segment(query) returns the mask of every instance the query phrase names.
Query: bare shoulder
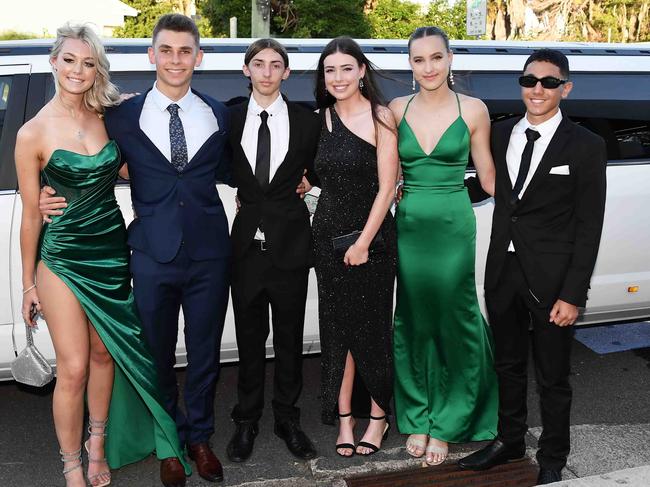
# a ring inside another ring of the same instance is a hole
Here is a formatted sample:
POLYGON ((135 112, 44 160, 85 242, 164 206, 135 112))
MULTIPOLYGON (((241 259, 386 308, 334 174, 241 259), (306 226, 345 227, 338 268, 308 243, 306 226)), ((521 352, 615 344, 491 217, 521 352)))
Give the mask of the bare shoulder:
POLYGON ((26 123, 18 130, 16 138, 16 147, 28 147, 33 148, 37 145, 39 140, 42 139, 43 133, 45 126, 41 118, 37 115, 26 123))
POLYGON ((409 100, 413 95, 405 95, 407 96, 398 97, 394 99, 389 103, 388 107, 392 113, 395 121, 398 122, 403 118, 406 107, 409 100))
POLYGON ((394 115, 391 109, 385 106, 377 106, 377 115, 379 119, 390 127, 395 127, 395 120, 394 115))
POLYGON ((489 113, 487 107, 483 101, 478 98, 473 97, 461 94, 458 94, 463 114, 469 117, 479 116, 479 117, 489 113))

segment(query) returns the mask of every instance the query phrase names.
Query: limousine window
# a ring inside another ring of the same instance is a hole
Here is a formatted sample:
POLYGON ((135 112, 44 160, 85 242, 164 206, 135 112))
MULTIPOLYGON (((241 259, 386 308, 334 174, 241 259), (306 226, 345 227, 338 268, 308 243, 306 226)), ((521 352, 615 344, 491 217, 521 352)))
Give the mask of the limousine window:
MULTIPOLYGON (((650 159, 650 100, 643 99, 639 86, 650 86, 650 75, 642 73, 580 73, 573 74, 574 88, 569 98, 562 103, 562 110, 567 116, 606 139, 609 161, 621 161, 641 159, 650 159)), ((454 72, 455 91, 482 99, 487 105, 493 121, 523 114, 525 109, 520 97, 520 88, 514 73, 494 72, 454 72)), ((192 87, 229 105, 244 101, 249 95, 248 82, 240 71, 198 71, 194 74, 192 87)), ((314 71, 293 71, 283 85, 283 91, 291 100, 314 107, 314 71)), ((387 100, 412 93, 412 76, 410 71, 381 71, 378 82, 387 100)), ((112 73, 112 81, 125 93, 144 92, 151 87, 155 79, 154 71, 112 73)), ((53 80, 49 76, 47 90, 48 100, 54 93, 53 80)), ((469 169, 474 168, 470 159, 469 169)))
POLYGON ((6 116, 9 99, 9 95, 11 90, 12 78, 7 76, 8 77, 0 77, 0 139, 1 139, 3 132, 5 118, 6 116))

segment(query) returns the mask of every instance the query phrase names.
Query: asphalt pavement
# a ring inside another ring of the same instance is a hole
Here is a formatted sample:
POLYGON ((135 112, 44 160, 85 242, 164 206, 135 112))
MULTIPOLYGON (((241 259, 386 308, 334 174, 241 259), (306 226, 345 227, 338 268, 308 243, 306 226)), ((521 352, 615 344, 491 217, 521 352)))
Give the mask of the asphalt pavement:
MULTIPOLYGON (((599 355, 577 341, 574 346, 572 383, 574 388, 572 423, 572 450, 564 475, 565 479, 580 478, 580 486, 628 485, 633 487, 649 485, 650 451, 647 446, 650 433, 650 348, 599 355)), ((334 448, 338 428, 320 424, 319 381, 319 356, 311 356, 304 360, 304 389, 300 401, 303 428, 315 443, 319 456, 310 462, 299 461, 290 455, 283 442, 274 435, 269 393, 272 389, 273 361, 267 362, 267 404, 252 458, 244 464, 233 464, 226 459, 225 449, 233 429, 229 414, 236 400, 237 365, 222 367, 215 404, 216 414, 216 432, 212 440, 215 451, 224 463, 225 480, 221 486, 272 487, 345 486, 344 478, 371 472, 391 471, 419 466, 421 462, 406 455, 403 445, 405 438, 393 429, 380 452, 369 458, 356 457, 345 459, 336 456, 334 448)), ((37 390, 11 382, 0 384, 0 487, 47 487, 64 485, 51 413, 52 386, 37 390)), ((158 479, 159 462, 153 457, 113 472, 113 485, 120 487, 151 487, 161 485, 158 479)), ((540 425, 538 401, 532 371, 529 382, 529 417, 528 452, 533 458, 540 425)), ((449 460, 453 461, 477 448, 480 444, 452 445, 449 460)), ((188 481, 188 487, 213 486, 194 474, 188 481)), ((357 435, 361 435, 366 423, 362 419, 356 428, 357 435)), ((178 373, 179 383, 183 383, 184 373, 181 369, 178 373)), ((578 480, 561 484, 568 487, 578 480)))

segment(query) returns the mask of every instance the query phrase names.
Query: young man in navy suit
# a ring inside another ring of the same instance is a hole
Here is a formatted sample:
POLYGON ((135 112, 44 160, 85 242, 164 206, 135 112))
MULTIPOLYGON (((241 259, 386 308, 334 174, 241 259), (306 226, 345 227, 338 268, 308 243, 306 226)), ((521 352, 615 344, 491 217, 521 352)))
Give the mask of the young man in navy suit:
POLYGON ((303 172, 312 184, 316 182, 313 166, 320 130, 319 119, 312 111, 285 99, 280 91, 282 81, 289 76, 289 60, 285 48, 274 39, 260 39, 250 45, 245 55, 243 71, 250 80, 252 93, 249 100, 231 109, 232 181, 237 188, 240 207, 232 227, 233 257, 232 296, 239 356, 238 402, 231 415, 237 429, 227 447, 229 460, 242 463, 251 455, 264 405, 266 343, 269 333, 269 306, 272 311, 274 362, 275 369, 272 405, 275 419, 275 434, 284 440, 289 450, 299 459, 309 459, 317 455, 314 446, 300 427, 299 410, 296 405, 302 386, 302 362, 304 318, 311 253, 311 230, 308 209, 295 188, 302 184, 303 172))
MULTIPOLYGON (((127 163, 133 207, 137 217, 129 227, 128 243, 132 250, 131 264, 135 299, 142 322, 144 334, 156 362, 166 409, 176 420, 180 439, 196 464, 199 475, 209 481, 223 480, 222 466, 207 442, 214 431, 214 396, 219 367, 220 343, 227 305, 231 248, 226 217, 215 183, 230 179, 230 158, 227 144, 228 118, 226 109, 220 102, 190 89, 193 71, 202 61, 198 29, 191 19, 177 13, 161 16, 154 29, 148 58, 156 67, 156 83, 147 93, 134 97, 107 111, 105 121, 109 137, 118 143, 123 160, 127 163), (185 413, 178 407, 178 390, 174 369, 179 313, 183 308, 187 365, 184 391, 185 413)), ((176 457, 163 460, 161 464, 161 480, 166 487, 184 487, 186 480, 182 466, 176 457)), ((42 198, 41 207, 44 213, 59 214, 45 209, 62 200, 42 198)))
POLYGON ((572 90, 567 57, 559 51, 543 49, 532 54, 525 63, 523 75, 518 79, 527 115, 497 123, 492 128, 492 149, 496 170, 495 204, 485 278, 485 293, 488 315, 495 342, 495 365, 499 382, 499 421, 497 438, 486 447, 459 461, 461 468, 480 471, 525 456, 527 366, 529 337, 532 343, 536 377, 540 394, 542 425, 537 460, 540 467, 538 485, 559 481, 570 449, 570 410, 572 393, 569 381, 571 344, 579 307, 585 306, 590 281, 598 251, 604 215, 606 186, 606 149, 603 139, 569 120, 560 112, 560 103, 572 90))

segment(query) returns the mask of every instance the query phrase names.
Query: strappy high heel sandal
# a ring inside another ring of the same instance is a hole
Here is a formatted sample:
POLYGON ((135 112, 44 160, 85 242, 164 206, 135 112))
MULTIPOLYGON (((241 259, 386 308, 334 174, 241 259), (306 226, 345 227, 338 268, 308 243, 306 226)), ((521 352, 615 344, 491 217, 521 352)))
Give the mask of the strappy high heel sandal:
MULTIPOLYGON (((109 469, 98 473, 91 476, 87 476, 88 481, 92 487, 105 487, 111 484, 111 473, 109 469)), ((89 418, 89 422, 88 431, 91 437, 96 436, 106 437, 105 430, 108 422, 108 418, 104 421, 99 421, 89 418), (95 431, 95 429, 98 429, 101 428, 101 432, 95 431)), ((106 458, 93 458, 90 454, 89 447, 90 437, 84 444, 88 457, 89 464, 92 463, 102 463, 107 464, 106 458)))
MULTIPOLYGON (((358 455, 368 456, 378 452, 381 447, 365 441, 361 441, 357 444, 357 448, 362 447, 372 450, 368 453, 361 453, 357 452, 358 455)), ((379 417, 377 417, 370 415, 370 420, 380 421, 381 420, 386 420, 386 424, 384 430, 382 438, 382 442, 386 440, 388 436, 388 432, 390 428, 390 424, 386 418, 386 415, 379 417)))
MULTIPOLYGON (((336 452, 340 457, 350 458, 355 455, 355 448, 354 444, 350 443, 340 443, 335 445, 336 452), (348 449, 352 450, 352 455, 344 455, 338 452, 339 449, 348 449)), ((338 416, 340 418, 344 418, 352 416, 352 412, 344 414, 339 413, 338 416)), ((352 428, 354 430, 355 420, 353 416, 351 420, 352 422, 352 428)))
POLYGON ((441 441, 434 438, 430 438, 429 443, 425 450, 426 456, 425 461, 427 465, 432 466, 436 466, 442 464, 446 460, 448 453, 448 444, 445 444, 445 446, 441 446, 430 444, 432 440, 441 441), (437 461, 433 461, 433 455, 439 455, 440 457, 437 461))
POLYGON ((81 469, 82 465, 81 448, 73 452, 66 452, 61 449, 59 451, 64 468, 63 471, 63 476, 67 479, 67 475, 71 472, 77 469, 81 469), (70 464, 74 462, 74 464, 66 466, 66 464, 70 464))

